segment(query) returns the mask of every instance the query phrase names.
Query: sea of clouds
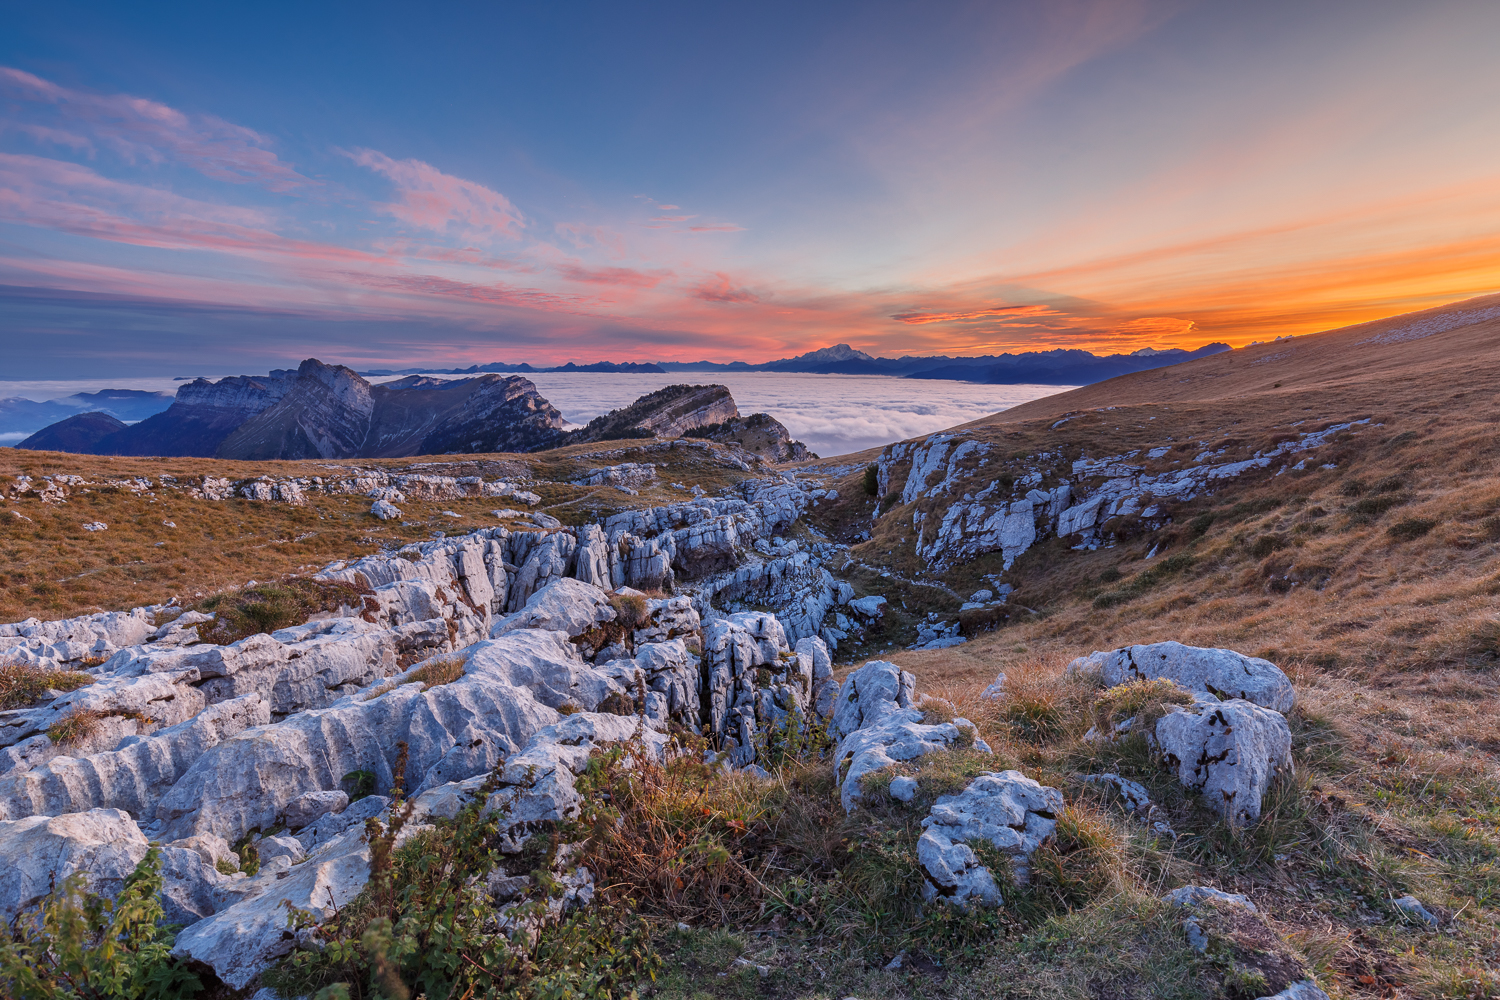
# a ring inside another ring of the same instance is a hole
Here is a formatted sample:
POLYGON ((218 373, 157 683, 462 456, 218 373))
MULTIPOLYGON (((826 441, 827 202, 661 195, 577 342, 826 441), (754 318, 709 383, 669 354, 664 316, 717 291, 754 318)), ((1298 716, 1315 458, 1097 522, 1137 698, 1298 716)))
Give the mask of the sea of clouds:
MULTIPOLYGON (((655 390, 676 383, 716 383, 728 386, 742 414, 767 412, 787 426, 792 435, 821 456, 831 458, 961 424, 1070 387, 1030 385, 978 385, 953 381, 908 379, 882 376, 699 372, 676 372, 663 374, 541 373, 527 375, 572 424, 580 424, 655 390)), ((183 383, 170 377, 153 378, 34 381, 0 381, 0 395, 43 400, 107 388, 128 388, 173 393, 183 383)), ((0 435, 0 444, 13 443, 25 434, 0 435)))

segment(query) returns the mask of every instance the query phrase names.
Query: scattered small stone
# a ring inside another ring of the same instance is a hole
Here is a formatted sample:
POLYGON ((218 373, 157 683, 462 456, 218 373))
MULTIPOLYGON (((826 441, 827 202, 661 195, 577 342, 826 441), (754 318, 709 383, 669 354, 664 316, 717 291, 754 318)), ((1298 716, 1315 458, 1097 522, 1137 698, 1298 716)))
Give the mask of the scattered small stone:
POLYGON ((532 522, 543 529, 552 530, 561 528, 562 524, 557 518, 542 512, 536 512, 530 515, 532 522))
POLYGON ((163 525, 170 528, 176 528, 177 526, 174 521, 167 520, 162 522, 163 525))
POLYGON ((1442 921, 1430 911, 1415 897, 1409 894, 1392 900, 1392 905, 1404 913, 1434 928, 1438 927, 1442 921))
POLYGON ((383 521, 397 519, 403 516, 402 511, 389 501, 377 500, 371 505, 370 514, 383 521))
POLYGON ((1259 998, 1259 1000, 1330 1000, 1327 994, 1322 990, 1311 980, 1302 980, 1271 996, 1259 998))
POLYGON ((513 509, 491 510, 492 515, 501 519, 515 518, 523 516, 523 512, 513 509))
POLYGON ((896 954, 894 958, 884 966, 884 971, 896 971, 902 969, 908 954, 906 950, 902 950, 896 954))
POLYGON ((996 676, 995 680, 988 685, 980 695, 981 699, 988 700, 1001 700, 1006 697, 1005 688, 1006 674, 1003 671, 996 676))
POLYGON ((96 532, 107 530, 108 526, 106 523, 98 521, 91 521, 83 524, 82 526, 85 531, 96 532))
POLYGON ((453 518, 460 518, 461 515, 457 513, 450 510, 444 510, 440 512, 443 516, 447 516, 453 518))
POLYGON ((892 779, 889 790, 892 798, 903 803, 911 803, 916 793, 918 785, 916 779, 906 776, 899 776, 892 779))
POLYGON ((1227 893, 1211 887, 1190 885, 1178 888, 1166 894, 1164 900, 1176 906, 1185 908, 1197 905, 1209 900, 1220 902, 1246 910, 1251 913, 1258 913, 1254 903, 1246 895, 1227 893))

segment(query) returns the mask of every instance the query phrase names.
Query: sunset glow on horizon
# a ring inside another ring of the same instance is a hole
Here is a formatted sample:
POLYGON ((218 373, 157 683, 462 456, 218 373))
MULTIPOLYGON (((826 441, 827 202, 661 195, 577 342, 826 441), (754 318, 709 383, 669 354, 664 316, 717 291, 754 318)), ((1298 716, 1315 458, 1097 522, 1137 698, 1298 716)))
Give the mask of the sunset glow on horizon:
POLYGON ((142 14, 111 5, 7 6, 8 35, 0 44, 0 306, 12 379, 157 371, 188 358, 252 372, 312 355, 358 367, 508 362, 770 360, 844 342, 875 355, 984 354, 1073 347, 1106 353, 1296 336, 1500 291, 1500 71, 1493 58, 1500 8, 1492 4, 1227 4, 1082 1, 1052 4, 657 6, 655 16, 604 4, 551 12, 478 5, 414 21, 409 8, 259 7, 228 13, 162 5, 142 14))

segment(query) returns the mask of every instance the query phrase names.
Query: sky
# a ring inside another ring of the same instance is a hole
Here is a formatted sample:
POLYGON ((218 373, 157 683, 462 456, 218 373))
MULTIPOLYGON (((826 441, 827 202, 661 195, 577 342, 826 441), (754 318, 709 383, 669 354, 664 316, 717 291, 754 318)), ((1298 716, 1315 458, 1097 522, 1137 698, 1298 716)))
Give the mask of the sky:
POLYGON ((1500 4, 1366 0, 1239 4, 1182 0, 793 3, 346 4, 0 3, 0 379, 268 370, 312 356, 357 367, 458 366, 487 362, 769 360, 843 342, 877 355, 981 354, 1074 347, 1105 353, 1301 335, 1500 290, 1500 4))

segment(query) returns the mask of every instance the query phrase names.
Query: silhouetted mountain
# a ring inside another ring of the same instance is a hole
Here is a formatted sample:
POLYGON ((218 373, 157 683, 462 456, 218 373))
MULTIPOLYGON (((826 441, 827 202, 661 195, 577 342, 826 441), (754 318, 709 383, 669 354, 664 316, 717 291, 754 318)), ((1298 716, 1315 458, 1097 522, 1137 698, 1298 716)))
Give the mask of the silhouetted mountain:
POLYGON ((297 371, 275 370, 264 376, 235 376, 212 381, 200 377, 178 388, 175 400, 167 410, 101 439, 90 451, 96 454, 213 457, 224 440, 245 422, 278 402, 296 379, 297 371))
POLYGON ((70 416, 86 412, 105 412, 125 422, 138 421, 164 410, 170 406, 174 397, 168 393, 123 389, 107 389, 92 393, 80 393, 44 401, 15 397, 0 399, 0 433, 31 433, 70 416))
POLYGON ((1231 349, 1226 344, 1210 344, 1193 351, 1144 349, 1128 355, 1098 356, 1083 350, 1060 350, 972 357, 906 356, 894 359, 873 357, 844 343, 790 358, 753 365, 742 362, 657 362, 667 371, 761 371, 821 374, 882 375, 967 381, 994 384, 1017 384, 1022 383, 1084 385, 1127 373, 1166 366, 1231 349))
POLYGON ((88 412, 69 417, 48 426, 15 445, 16 448, 32 450, 89 453, 100 440, 127 427, 124 423, 110 414, 99 412, 88 412))

